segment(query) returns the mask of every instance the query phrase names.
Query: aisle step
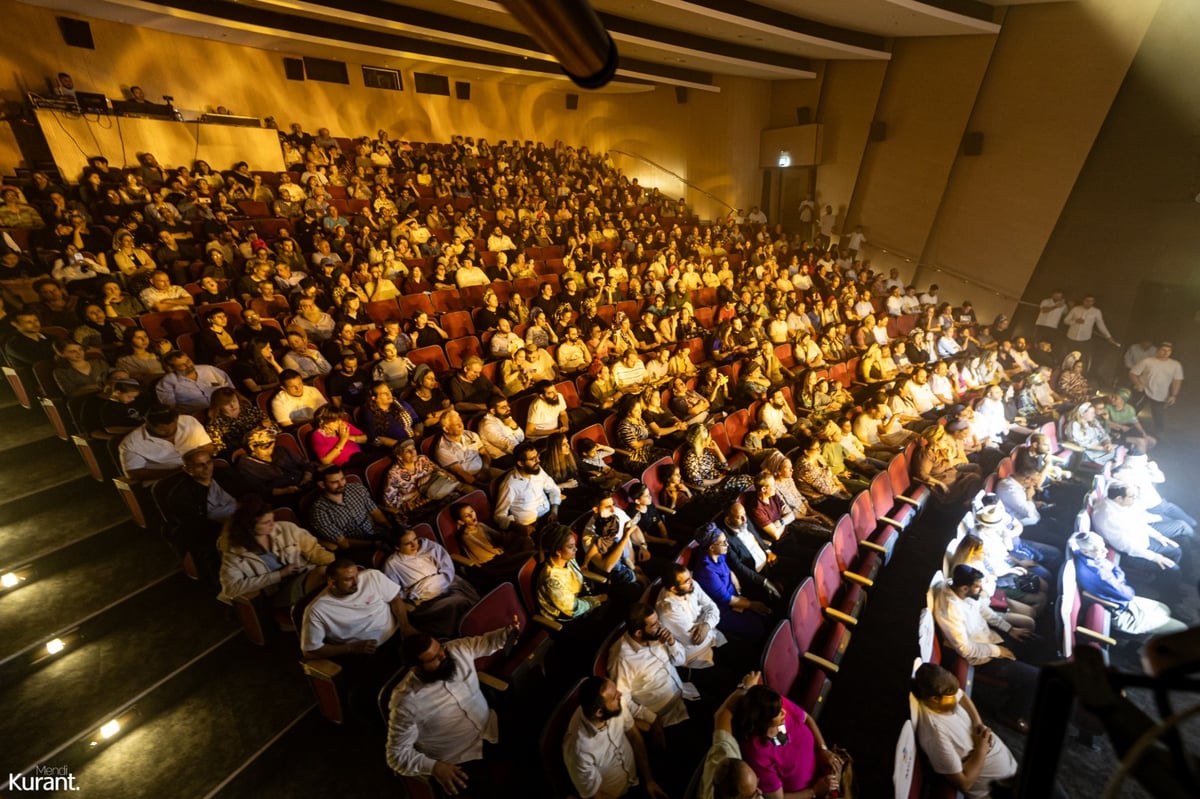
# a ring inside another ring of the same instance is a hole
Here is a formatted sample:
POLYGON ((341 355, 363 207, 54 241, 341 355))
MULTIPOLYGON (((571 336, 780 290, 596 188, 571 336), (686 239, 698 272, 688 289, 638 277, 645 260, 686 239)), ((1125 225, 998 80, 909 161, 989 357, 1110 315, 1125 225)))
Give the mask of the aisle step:
MULTIPOLYGON (((259 649, 237 634, 139 700, 134 707, 134 725, 89 758, 86 743, 66 749, 53 762, 67 765, 81 791, 76 794, 65 792, 53 796, 140 797, 203 797, 296 720, 314 709, 312 696, 298 666, 296 652, 291 648, 259 649)), ((335 761, 325 759, 324 766, 332 771, 340 770, 335 761)), ((302 786, 292 797, 315 795, 302 786)))
POLYGON ((5 402, 0 402, 0 453, 13 448, 39 440, 55 438, 55 432, 46 415, 39 406, 29 410, 20 406, 9 392, 5 402))
POLYGON ((51 438, 25 444, 0 452, 0 504, 14 501, 63 484, 88 473, 74 445, 51 438))
POLYGON ((69 742, 74 735, 87 731, 93 722, 102 723, 120 706, 240 628, 231 620, 226 607, 215 600, 209 591, 179 573, 129 598, 81 626, 76 634, 66 640, 66 649, 54 659, 30 668, 27 658, 14 659, 0 669, 0 683, 6 687, 0 695, 0 739, 7 742, 0 755, 0 773, 18 772, 69 742))
POLYGON ((70 627, 74 626, 179 569, 179 559, 161 537, 138 528, 131 521, 125 521, 39 561, 37 574, 26 584, 0 595, 0 663, 70 627))
POLYGON ((294 799, 301 796, 334 796, 379 797, 400 795, 400 782, 387 766, 384 756, 386 739, 384 729, 367 729, 364 725, 354 724, 335 727, 313 711, 286 732, 242 771, 212 795, 217 799, 294 799), (330 762, 354 764, 353 768, 329 769, 330 762))
POLYGON ((126 508, 111 484, 99 484, 89 478, 79 477, 61 485, 0 506, 0 572, 33 562, 74 544, 129 518, 126 508))

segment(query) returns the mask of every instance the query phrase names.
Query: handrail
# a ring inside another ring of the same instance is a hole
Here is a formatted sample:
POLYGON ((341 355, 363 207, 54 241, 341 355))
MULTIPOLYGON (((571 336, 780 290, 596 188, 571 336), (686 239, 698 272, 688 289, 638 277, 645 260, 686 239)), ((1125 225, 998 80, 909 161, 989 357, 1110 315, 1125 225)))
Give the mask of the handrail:
POLYGON ((737 209, 732 205, 694 184, 682 176, 670 169, 642 155, 610 147, 607 152, 621 154, 644 162, 672 176, 688 187, 732 211, 737 209))
POLYGON ((941 264, 926 262, 896 248, 871 242, 869 242, 870 248, 883 253, 903 258, 909 262, 917 269, 925 268, 948 275, 967 284, 977 286, 1007 300, 1015 302, 1019 304, 1037 308, 1037 304, 1026 301, 1019 296, 1014 296, 1007 291, 981 281, 977 277, 966 274, 941 264))

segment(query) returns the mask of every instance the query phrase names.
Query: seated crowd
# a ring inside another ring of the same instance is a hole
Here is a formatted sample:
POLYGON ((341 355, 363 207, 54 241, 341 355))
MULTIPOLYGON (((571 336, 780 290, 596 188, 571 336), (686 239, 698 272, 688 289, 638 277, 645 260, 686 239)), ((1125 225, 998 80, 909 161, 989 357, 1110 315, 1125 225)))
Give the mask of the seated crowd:
MULTIPOLYGON (((844 766, 809 713, 757 674, 762 648, 840 517, 899 453, 941 508, 969 512, 933 612, 952 650, 1006 684, 996 712, 1018 726, 1026 720, 1034 673, 1020 646, 1044 626, 1070 528, 1047 512, 1047 486, 1064 476, 1038 427, 1066 412, 1063 433, 1087 468, 1112 468, 1127 442, 1142 454, 1124 458, 1092 510, 1097 537, 1071 539, 1081 583, 1120 606, 1132 633, 1171 628, 1169 613, 1136 595, 1139 575, 1175 570, 1196 521, 1156 493, 1163 476, 1143 453, 1153 442, 1127 410, 1129 394, 1095 397, 1073 362, 1058 368, 1007 329, 1007 318, 980 324, 973 310, 874 271, 856 253, 739 216, 702 226, 683 204, 624 177, 605 156, 577 148, 461 139, 440 146, 373 137, 347 141, 294 127, 281 136, 288 172, 162 166, 148 153, 133 170, 116 170, 97 157, 71 189, 38 172, 31 187, 4 190, 5 222, 33 234, 3 237, 0 279, 30 279, 37 301, 4 309, 5 359, 64 402, 86 431, 113 438, 124 477, 151 487, 172 538, 225 599, 305 608, 300 638, 305 657, 338 661, 349 683, 375 686, 404 664, 390 701, 387 761, 400 774, 485 793, 498 721, 481 689, 475 661, 512 645, 520 625, 459 637, 466 616, 493 587, 528 580, 530 613, 554 628, 551 667, 572 680, 586 673, 598 648, 608 645, 606 674, 583 681, 562 739, 563 766, 580 796, 680 794, 702 760, 701 796, 826 796, 837 790, 844 766), (1005 459, 1014 466, 992 493, 979 496, 986 477, 1005 459), (1105 544, 1127 556, 1119 568, 1104 558, 1105 544)), ((930 762, 970 796, 987 796, 986 781, 1013 773, 951 674, 926 669, 914 680, 930 762)))

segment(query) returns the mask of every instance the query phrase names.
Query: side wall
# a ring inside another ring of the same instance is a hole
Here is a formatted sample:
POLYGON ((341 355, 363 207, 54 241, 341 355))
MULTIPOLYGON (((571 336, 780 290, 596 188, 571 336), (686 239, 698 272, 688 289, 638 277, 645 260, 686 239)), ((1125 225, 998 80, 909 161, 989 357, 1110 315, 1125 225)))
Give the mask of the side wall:
MULTIPOLYGON (((756 205, 759 183, 757 156, 759 131, 770 125, 771 83, 747 79, 722 78, 719 93, 691 91, 686 104, 677 104, 673 87, 662 87, 635 94, 581 92, 578 111, 565 109, 565 93, 574 90, 565 81, 507 82, 473 80, 470 101, 414 93, 412 72, 422 65, 406 62, 388 64, 379 56, 348 62, 350 86, 285 80, 281 52, 262 50, 90 19, 96 50, 85 50, 64 45, 52 10, 8 2, 0 39, 0 99, 21 100, 26 89, 44 92, 48 77, 64 70, 72 74, 78 88, 120 98, 130 83, 140 83, 152 100, 169 93, 181 109, 206 110, 219 103, 239 114, 276 117, 283 126, 297 120, 309 131, 326 125, 336 135, 357 136, 385 128, 395 136, 418 140, 447 140, 454 134, 484 136, 493 141, 515 137, 560 140, 601 150, 615 147, 645 157, 683 176, 718 199, 688 191, 688 200, 704 216, 725 213, 725 205, 756 205), (406 90, 393 92, 364 88, 359 63, 400 68, 406 90), (41 43, 33 52, 29 42, 41 43)), ((668 181, 660 171, 632 158, 621 164, 630 175, 666 189, 668 181)))

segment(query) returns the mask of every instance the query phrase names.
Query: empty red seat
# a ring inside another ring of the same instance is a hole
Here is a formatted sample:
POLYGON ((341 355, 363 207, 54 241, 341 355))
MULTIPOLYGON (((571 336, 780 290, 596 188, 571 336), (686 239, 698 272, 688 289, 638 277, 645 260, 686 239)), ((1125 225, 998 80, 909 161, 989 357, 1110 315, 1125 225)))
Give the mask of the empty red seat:
POLYGON ((439 375, 450 372, 450 366, 441 346, 433 345, 408 351, 407 356, 414 365, 427 364, 439 375))
POLYGON ((483 347, 478 337, 471 335, 467 335, 446 342, 445 347, 446 358, 450 366, 456 369, 461 367, 464 360, 471 356, 484 357, 483 347))
POLYGON ((826 543, 818 552, 814 559, 812 568, 814 583, 819 601, 827 616, 850 626, 856 625, 866 601, 866 593, 858 583, 843 578, 831 543, 826 543))

